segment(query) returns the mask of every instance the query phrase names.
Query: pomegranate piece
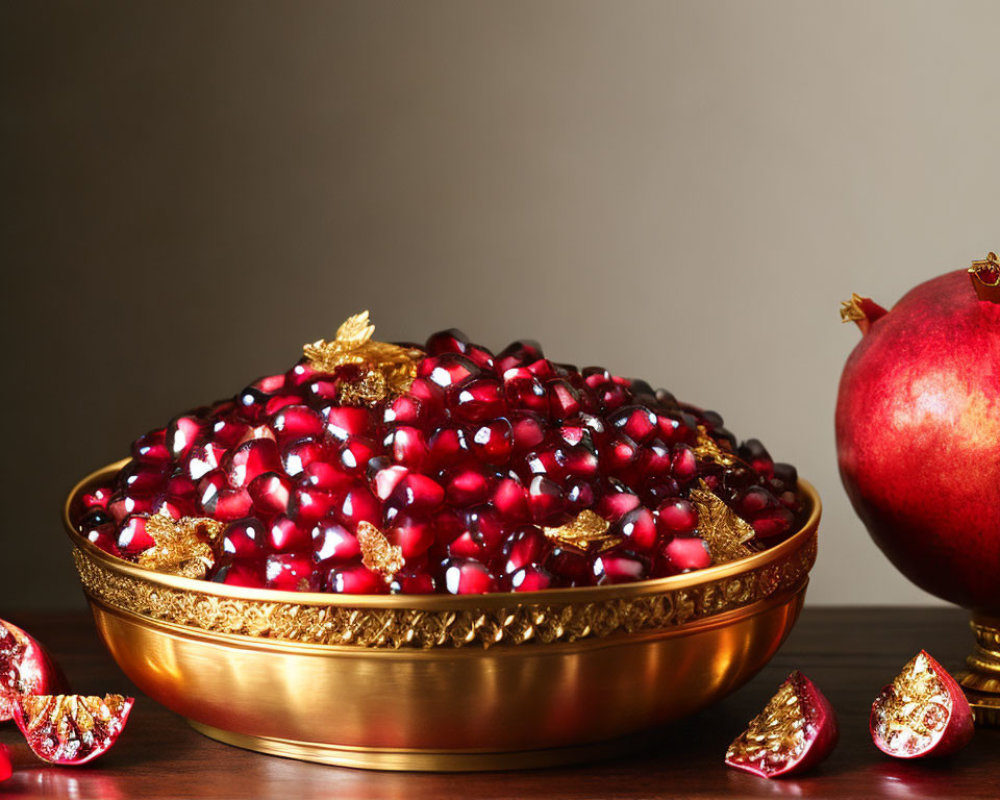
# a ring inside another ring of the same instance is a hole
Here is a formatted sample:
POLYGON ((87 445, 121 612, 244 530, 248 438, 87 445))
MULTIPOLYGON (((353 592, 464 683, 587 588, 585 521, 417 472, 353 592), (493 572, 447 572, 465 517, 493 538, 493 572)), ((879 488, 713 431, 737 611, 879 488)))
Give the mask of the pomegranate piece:
POLYGON ((0 619, 0 723, 14 718, 14 708, 17 698, 23 695, 44 694, 62 688, 65 682, 57 666, 40 643, 19 627, 0 619))
POLYGON ((8 748, 5 744, 0 744, 0 783, 11 777, 12 773, 12 766, 8 748))
POLYGON ((932 657, 922 650, 907 663, 893 682, 885 687, 873 704, 870 719, 870 731, 875 745, 886 754, 903 759, 949 755, 965 747, 973 737, 974 727, 972 710, 962 690, 952 676, 932 657))
POLYGON ((835 747, 839 734, 835 712, 827 699, 807 677, 796 671, 787 678, 762 712, 750 722, 748 727, 729 747, 724 761, 729 766, 767 779, 805 771, 825 759, 835 747))
POLYGON ((79 765, 92 761, 107 751, 120 737, 135 699, 110 694, 103 697, 74 695, 37 695, 20 697, 13 708, 15 721, 34 753, 43 760, 57 765, 79 765))

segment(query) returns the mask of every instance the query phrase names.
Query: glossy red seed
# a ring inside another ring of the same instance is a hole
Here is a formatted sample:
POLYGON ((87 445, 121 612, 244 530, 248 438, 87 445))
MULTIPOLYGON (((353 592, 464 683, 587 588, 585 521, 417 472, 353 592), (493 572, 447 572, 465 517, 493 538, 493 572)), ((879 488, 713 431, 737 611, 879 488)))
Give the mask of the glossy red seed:
POLYGON ((674 450, 672 470, 675 478, 682 483, 684 483, 694 478, 697 474, 697 461, 693 451, 688 445, 677 445, 674 450))
POLYGON ((264 423, 273 425, 273 421, 278 417, 281 411, 287 407, 299 404, 302 398, 295 395, 288 395, 282 394, 276 396, 270 397, 264 405, 264 423))
POLYGON ((418 428, 410 426, 395 426, 386 437, 385 445, 393 460, 414 470, 419 470, 423 464, 428 454, 428 446, 424 433, 418 428))
POLYGON ((99 486, 91 489, 83 493, 81 497, 81 504, 85 509, 98 508, 106 508, 111 497, 112 493, 111 487, 107 486, 99 486))
POLYGON ((657 416, 654 412, 644 406, 632 405, 620 409, 612 414, 609 418, 612 426, 620 431, 639 444, 644 443, 653 437, 658 431, 657 416))
POLYGON ((649 576, 649 561, 638 555, 626 553, 609 553, 600 554, 593 562, 593 572, 594 580, 598 585, 622 583, 643 580, 649 576))
POLYGON ((251 482, 247 489, 255 511, 265 516, 270 516, 283 513, 287 510, 293 486, 291 480, 282 474, 275 472, 267 472, 260 475, 251 482))
POLYGON ((559 585, 566 586, 587 586, 593 584, 592 563, 587 556, 575 550, 556 547, 551 551, 544 564, 545 569, 551 573, 559 585))
POLYGON ((383 423, 388 424, 410 425, 419 426, 426 422, 426 416, 421 402, 416 398, 410 395, 402 395, 389 402, 383 414, 383 423))
POLYGON ((228 556, 240 559, 255 557, 260 555, 267 540, 267 529, 261 521, 255 518, 244 518, 231 522, 223 531, 221 542, 222 552, 228 556))
POLYGON ((639 497, 627 490, 619 491, 606 492, 599 500, 597 506, 597 513, 609 520, 615 520, 620 518, 630 511, 639 506, 641 502, 639 497))
POLYGON ((107 510, 116 522, 120 522, 132 514, 146 514, 151 513, 155 498, 151 495, 130 495, 116 494, 110 499, 107 510))
POLYGON ((657 509, 657 525, 660 532, 666 536, 671 536, 678 533, 683 534, 692 532, 698 527, 698 514, 694 507, 688 500, 681 498, 673 498, 662 503, 657 509))
POLYGON ((390 586, 390 592, 394 594, 433 594, 436 590, 436 581, 430 573, 423 571, 413 571, 406 570, 396 574, 390 586))
POLYGON ((539 591, 550 588, 553 583, 553 576, 541 566, 535 565, 527 565, 514 572, 510 577, 510 587, 512 591, 521 592, 539 591))
POLYGON ((445 495, 445 490, 439 483, 424 475, 416 473, 412 473, 403 477, 394 488, 389 499, 390 503, 397 507, 405 509, 415 509, 423 511, 430 511, 436 508, 443 502, 445 495))
POLYGON ((328 571, 323 582, 323 587, 325 591, 348 594, 368 594, 385 593, 386 585, 383 579, 361 565, 352 565, 343 567, 336 567, 328 571))
POLYGON ((408 562, 426 553, 435 542, 435 532, 429 521, 418 516, 404 513, 398 515, 393 519, 392 525, 384 532, 390 543, 401 548, 404 559, 408 562))
POLYGON ((494 363, 496 370, 501 374, 512 368, 523 366, 534 362, 543 357, 541 346, 537 342, 530 340, 520 340, 513 342, 495 356, 494 363))
POLYGON ((330 406, 326 412, 326 429, 333 438, 343 442, 351 437, 368 436, 373 430, 372 412, 365 408, 349 406, 330 406))
POLYGON ((292 389, 296 389, 319 377, 319 373, 311 366, 306 361, 295 365, 285 373, 285 387, 292 389))
POLYGON ((580 394, 568 381, 557 379, 549 382, 547 388, 550 413, 555 420, 564 420, 575 416, 581 411, 582 407, 580 394))
POLYGON ((264 588, 266 580, 265 578, 263 560, 258 558, 251 560, 242 560, 238 562, 222 564, 211 580, 227 585, 252 588, 264 588))
POLYGON ((317 436, 321 435, 325 427, 324 420, 320 413, 308 406, 295 403, 292 397, 293 403, 285 406, 281 410, 274 414, 270 421, 270 426, 275 433, 279 442, 317 436))
POLYGON ((470 452, 481 461, 496 466, 501 466, 506 464, 511 455, 513 446, 513 430, 509 421, 502 418, 477 426, 472 432, 467 441, 470 452))
POLYGON ((282 553, 268 556, 265 561, 265 584, 266 588, 284 591, 315 591, 320 588, 318 577, 313 574, 313 566, 311 558, 308 554, 294 553, 282 553))
POLYGON ((249 492, 245 489, 233 489, 224 489, 220 492, 215 505, 214 514, 215 518, 223 521, 239 519, 249 514, 253 505, 249 492))
POLYGON ((371 477, 371 484, 374 494, 378 499, 383 501, 387 500, 400 482, 405 477, 411 472, 408 468, 400 465, 391 465, 378 470, 371 477))
POLYGON ((601 450, 600 459, 604 470, 608 473, 614 475, 624 474, 638 463, 639 451, 638 445, 624 434, 619 434, 608 442, 601 450))
POLYGON ((462 331, 452 328, 432 334, 427 340, 424 347, 425 352, 432 357, 445 353, 456 353, 465 354, 469 347, 469 339, 462 331))
POLYGON ((283 446, 281 453, 281 462, 285 473, 291 477, 299 476, 310 464, 320 461, 329 461, 329 448, 321 442, 310 439, 302 439, 283 446))
POLYGON ((435 383, 427 379, 418 378, 412 382, 408 394, 419 402, 422 410, 421 422, 425 423, 439 418, 444 413, 444 406, 445 394, 443 389, 435 383))
POLYGON ((133 461, 126 465, 119 474, 119 484, 125 493, 130 495, 151 494, 158 492, 163 488, 167 475, 164 465, 151 465, 133 461))
POLYGON ((365 485, 355 485, 346 494, 335 511, 338 521, 350 530, 354 531, 359 523, 363 521, 376 525, 381 523, 381 510, 378 502, 365 485))
POLYGON ((273 518, 267 530, 267 547, 276 552, 303 552, 312 548, 313 544, 313 538, 310 531, 293 520, 283 514, 273 518))
POLYGON ((625 538, 627 548, 641 552, 653 552, 656 548, 658 541, 658 533, 653 514, 646 508, 639 506, 625 514, 611 526, 609 532, 616 536, 621 536, 625 538))
POLYGON ((529 515, 527 491, 523 485, 516 477, 506 477, 499 482, 493 492, 492 503, 499 513, 509 522, 518 522, 525 521, 529 515))
POLYGON ((507 574, 513 573, 535 562, 541 563, 547 555, 550 548, 549 541, 537 526, 520 526, 507 536, 501 545, 499 557, 497 561, 499 572, 507 574))
POLYGON ((164 464, 171 460, 172 454, 166 443, 166 429, 158 429, 139 438, 133 442, 131 448, 132 458, 137 461, 148 464, 164 464))
POLYGON ((474 559, 449 559, 443 566, 443 582, 447 592, 454 595, 479 594, 496 591, 496 583, 486 565, 474 559))
POLYGON ((198 481, 208 473, 220 467, 226 455, 226 448, 214 442, 208 442, 194 446, 182 461, 181 466, 185 475, 194 481, 198 481))
POLYGON ((448 353, 438 356, 425 358, 418 366, 417 377, 426 379, 440 387, 444 388, 451 387, 482 374, 482 370, 472 361, 459 353, 448 353))
POLYGON ((523 368, 517 368, 504 373, 504 396, 507 404, 511 409, 528 410, 547 417, 549 411, 549 395, 545 385, 527 370, 523 368))
POLYGON ((379 452, 377 446, 373 441, 360 437, 353 437, 342 444, 338 452, 337 465, 343 472, 356 476, 366 475, 369 463, 379 452))
POLYGON ((332 512, 337 505, 339 495, 316 488, 304 487, 300 485, 293 492, 289 506, 288 515, 297 521, 300 525, 307 526, 315 523, 332 512))
POLYGON ((704 541, 696 537, 679 537, 670 541, 663 550, 671 564, 680 572, 705 568, 711 565, 712 560, 704 541))
POLYGON ((341 385, 339 381, 325 378, 320 378, 309 382, 306 386, 305 397, 309 402, 318 406, 338 401, 339 399, 341 385))
POLYGON ((585 480, 573 480, 568 483, 564 495, 567 506, 567 510, 571 513, 576 514, 584 510, 592 508, 595 504, 596 496, 593 485, 585 480))
POLYGON ((524 452, 535 448, 544 441, 546 434, 546 427, 542 417, 527 411, 511 412, 508 417, 512 427, 513 448, 515 452, 524 452))
POLYGON ((794 522, 794 514, 785 507, 777 507, 765 511, 755 517, 751 523, 757 536, 762 539, 772 538, 786 534, 791 529, 794 522))
POLYGON ((164 515, 176 520, 186 516, 197 516, 197 510, 196 505, 192 499, 184 498, 161 494, 154 499, 150 510, 150 515, 164 515))
POLYGON ((206 424, 201 420, 191 416, 180 416, 171 421, 166 430, 166 444, 174 460, 179 461, 188 454, 206 428, 206 424))
POLYGON ((314 561, 323 563, 330 562, 347 562, 360 557, 360 546, 356 537, 341 525, 329 519, 325 519, 316 524, 311 531, 313 557, 314 561))
POLYGON ((227 453, 223 467, 226 471, 228 481, 233 488, 242 488, 246 486, 261 474, 279 470, 282 466, 278 448, 275 442, 269 439, 253 439, 241 445, 234 450, 227 453))
POLYGON ((448 407, 453 418, 468 423, 477 423, 494 419, 504 413, 505 409, 504 393, 502 385, 496 378, 482 377, 462 382, 452 388, 447 397, 448 407))
POLYGON ((485 370, 493 368, 495 364, 495 360, 493 354, 485 348, 475 345, 471 345, 466 352, 465 355, 477 365, 485 370))
POLYGON ((446 467, 455 467, 461 463, 471 454, 469 441, 464 428, 447 425, 438 428, 432 433, 428 442, 428 451, 430 463, 437 466, 446 467))
POLYGON ((531 481, 528 487, 528 499, 529 511, 532 521, 538 524, 554 524, 565 512, 566 508, 561 488, 558 483, 542 475, 536 475, 531 481))
POLYGON ((477 503, 487 499, 493 486, 490 476, 482 472, 477 468, 460 468, 449 473, 445 483, 446 497, 451 504, 461 506, 477 503))
POLYGON ((224 417, 215 420, 208 435, 210 441, 224 450, 234 447, 246 439, 246 435, 251 428, 248 424, 234 417, 224 417))
POLYGON ((134 514, 125 518, 118 530, 117 546, 121 553, 127 556, 134 556, 153 546, 153 540, 146 532, 146 516, 134 514))

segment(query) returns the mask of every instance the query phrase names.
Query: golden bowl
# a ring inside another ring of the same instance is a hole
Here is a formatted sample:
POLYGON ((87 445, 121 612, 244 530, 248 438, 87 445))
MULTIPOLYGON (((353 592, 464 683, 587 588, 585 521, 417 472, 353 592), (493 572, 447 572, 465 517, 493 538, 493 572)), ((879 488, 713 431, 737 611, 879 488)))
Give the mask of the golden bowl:
POLYGON ((821 501, 810 483, 798 483, 809 516, 800 530, 777 546, 746 558, 683 575, 628 584, 535 592, 456 596, 382 596, 287 592, 236 587, 153 572, 106 554, 77 533, 69 522, 69 506, 86 487, 111 477, 123 461, 84 477, 68 497, 63 517, 74 546, 73 556, 100 635, 124 673, 146 694, 187 719, 195 729, 214 739, 260 752, 337 765, 375 769, 453 771, 536 767, 576 761, 607 752, 631 733, 679 719, 713 703, 741 686, 771 659, 797 619, 815 556, 821 501))

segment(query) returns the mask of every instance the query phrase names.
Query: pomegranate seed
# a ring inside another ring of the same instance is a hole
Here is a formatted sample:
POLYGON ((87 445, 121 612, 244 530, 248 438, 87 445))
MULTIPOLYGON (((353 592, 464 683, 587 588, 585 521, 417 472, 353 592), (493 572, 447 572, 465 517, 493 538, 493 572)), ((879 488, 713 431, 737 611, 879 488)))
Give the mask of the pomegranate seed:
POLYGON ((150 494, 162 490, 166 477, 164 466, 160 465, 153 466, 130 461, 119 474, 119 484, 125 493, 131 495, 150 494))
POLYGON ((376 471, 371 480, 373 490, 377 498, 383 501, 387 500, 392 494, 396 487, 410 472, 408 468, 398 465, 390 465, 376 471))
POLYGON ((314 561, 321 563, 330 562, 345 562, 350 561, 360 556, 360 547, 356 537, 345 528, 339 524, 329 520, 323 520, 313 527, 311 533, 313 556, 314 561))
POLYGON ((662 503, 657 509, 657 526, 662 535, 669 536, 694 532, 699 523, 697 511, 689 501, 681 498, 673 498, 662 503))
POLYGON ((246 439, 247 434, 251 427, 238 419, 229 417, 224 417, 215 420, 212 425, 210 437, 211 443, 224 450, 230 449, 246 439))
POLYGON ((227 452, 225 448, 212 441, 194 446, 182 461, 183 473, 193 481, 198 481, 208 473, 220 467, 227 452))
POLYGON ((593 485, 584 480, 574 480, 569 483, 565 492, 565 498, 567 505, 567 509, 569 513, 576 514, 583 510, 592 508, 595 502, 596 497, 593 485))
POLYGON ((332 493, 344 490, 353 483, 351 476, 331 464, 324 461, 313 461, 306 466, 298 476, 298 485, 307 489, 315 489, 332 493))
POLYGON ((370 594, 383 593, 385 589, 385 583, 380 577, 361 565, 352 565, 354 566, 336 567, 328 571, 323 583, 323 587, 325 591, 348 594, 370 594))
POLYGON ((514 367, 525 366, 538 360, 543 357, 541 346, 537 342, 530 340, 519 340, 510 344, 495 357, 494 361, 496 369, 501 374, 514 367))
POLYGON ((477 559, 485 557, 485 551, 482 545, 475 540, 469 531, 465 531, 460 535, 453 539, 448 545, 447 552, 450 557, 461 559, 466 559, 468 558, 477 559))
POLYGON ((174 461, 182 460, 194 446, 203 433, 206 426, 203 421, 191 416, 180 416, 171 421, 166 430, 166 444, 174 461))
POLYGON ((592 566, 590 560, 584 555, 576 551, 557 547, 552 550, 544 563, 544 567, 556 580, 559 585, 570 586, 586 586, 592 584, 592 566))
POLYGON ((543 442, 545 438, 545 426, 542 418, 531 412, 522 411, 512 413, 507 417, 512 426, 513 447, 514 451, 523 452, 534 448, 543 442))
POLYGON ((146 532, 146 517, 139 514, 132 514, 125 518, 118 530, 117 546, 121 553, 127 556, 134 556, 146 550, 154 545, 154 541, 146 532))
POLYGON ((600 555, 594 560, 593 571, 595 581, 598 585, 612 584, 642 580, 649 576, 649 564, 648 560, 639 555, 627 553, 605 553, 600 555))
POLYGON ((451 471, 445 483, 446 496, 449 502, 455 505, 462 506, 476 503, 487 499, 492 489, 492 482, 490 477, 477 469, 468 468, 451 471))
POLYGON ((423 433, 420 429, 410 426, 398 426, 390 431, 385 441, 385 446, 396 462, 415 470, 420 469, 428 454, 428 446, 423 433))
POLYGON ((274 518, 268 527, 267 546, 275 552, 300 552, 310 549, 313 545, 313 538, 311 533, 283 514, 274 518))
POLYGON ((579 413, 582 407, 580 395, 568 381, 562 380, 553 380, 548 383, 547 391, 550 413, 555 419, 562 420, 573 417, 579 413))
POLYGON ((278 395, 269 398, 265 404, 264 409, 264 417, 272 421, 277 418, 281 411, 287 407, 298 404, 301 398, 293 395, 278 395))
POLYGON ((671 564, 679 571, 683 572, 705 568, 711 565, 712 561, 704 540, 694 537, 687 538, 679 537, 670 541, 666 546, 664 551, 671 564))
POLYGON ((501 480, 494 491, 492 501, 494 506, 504 519, 510 522, 518 522, 526 520, 529 516, 528 499, 526 489, 516 477, 508 477, 501 480))
POLYGON ((321 378, 311 381, 307 386, 307 391, 306 398, 314 405, 319 406, 333 402, 338 401, 340 392, 341 385, 339 381, 321 378))
POLYGON ((282 467, 277 444, 269 439, 252 439, 227 454, 223 467, 226 471, 227 477, 231 486, 235 488, 243 488, 263 473, 277 471, 282 467))
POLYGON ((549 588, 553 582, 553 577, 547 570, 537 565, 527 565, 514 572, 510 577, 510 586, 513 591, 520 592, 540 591, 549 588))
POLYGON ((375 457, 378 451, 375 442, 359 437, 348 439, 339 449, 337 464, 343 471, 354 476, 360 476, 366 474, 370 460, 375 457))
POLYGON ((249 492, 245 489, 223 489, 218 496, 213 514, 216 518, 223 521, 234 520, 249 515, 253 505, 249 492))
POLYGON ((403 571, 395 575, 390 587, 390 592, 394 594, 431 594, 436 592, 436 583, 434 577, 426 571, 403 571))
POLYGON ((411 384, 408 395, 419 402, 422 410, 423 420, 428 421, 437 419, 443 414, 445 394, 442 388, 428 379, 417 378, 411 384))
POLYGON ((300 485, 294 490, 289 506, 288 515, 304 526, 312 525, 332 512, 337 504, 337 495, 317 488, 305 487, 300 485))
POLYGON ((453 328, 432 334, 427 340, 424 349, 431 357, 447 353, 455 353, 464 354, 469 348, 469 338, 459 330, 453 328))
POLYGON ((284 513, 287 509, 292 490, 292 482, 285 476, 276 472, 267 472, 261 474, 250 483, 247 490, 255 510, 266 516, 284 513))
POLYGON ((358 524, 363 521, 376 525, 381 522, 381 510, 378 502, 365 485, 356 485, 347 492, 335 513, 339 521, 350 530, 356 530, 358 524))
POLYGON ((283 446, 281 453, 281 460, 285 473, 292 477, 298 476, 311 464, 318 461, 324 461, 328 459, 328 448, 321 442, 310 439, 302 439, 283 446))
POLYGON ((471 360, 458 353, 446 353, 439 356, 425 358, 418 366, 417 374, 418 378, 426 378, 439 387, 446 388, 459 384, 482 374, 482 370, 471 360))
POLYGON ((468 349, 465 354, 471 361, 484 370, 491 369, 494 367, 494 356, 490 351, 482 347, 475 345, 471 345, 468 349))
POLYGON ((553 364, 547 359, 541 358, 525 365, 528 371, 535 377, 545 380, 556 377, 558 374, 553 364))
POLYGON ((794 514, 785 507, 777 507, 766 511, 754 518, 751 524, 756 534, 760 538, 765 539, 780 536, 788 532, 791 528, 794 521, 794 514))
POLYGON ((333 438, 341 441, 345 441, 353 437, 366 436, 372 432, 372 421, 370 412, 364 408, 348 406, 331 406, 326 413, 326 429, 333 438))
POLYGON ((533 521, 539 524, 549 524, 557 521, 559 517, 565 514, 566 509, 560 486, 552 480, 542 475, 537 475, 532 479, 528 489, 528 501, 530 514, 533 521))
POLYGON ((84 508, 106 508, 113 492, 109 486, 102 486, 96 487, 84 493, 81 497, 81 503, 84 508))
POLYGON ((496 590, 496 583, 486 566, 482 563, 473 559, 449 559, 444 565, 444 585, 447 592, 454 595, 465 594, 479 594, 488 593, 496 590))
POLYGON ((394 488, 389 499, 390 503, 400 508, 410 508, 424 510, 433 510, 444 501, 445 491, 442 486, 430 478, 424 475, 413 473, 403 477, 394 488))
POLYGON ((469 423, 476 423, 493 419, 505 412, 504 391, 500 382, 494 378, 483 377, 465 381, 453 387, 448 396, 450 413, 454 418, 469 423))
POLYGON ((409 395, 401 395, 390 402, 383 413, 383 422, 387 424, 393 424, 419 426, 427 422, 427 416, 424 412, 423 406, 418 399, 409 395))
POLYGON ((523 409, 547 416, 549 412, 549 394, 544 384, 526 369, 522 368, 516 368, 507 371, 504 375, 504 397, 509 407, 513 409, 523 409))
POLYGON ((548 540, 544 536, 539 528, 532 526, 522 526, 506 537, 500 549, 500 572, 508 574, 513 573, 536 562, 541 563, 550 549, 548 540))
POLYGON ((279 441, 285 441, 310 437, 317 437, 321 435, 325 427, 324 420, 318 412, 308 406, 294 403, 296 398, 291 397, 292 403, 286 405, 271 418, 270 424, 279 441))
POLYGON ((263 563, 261 558, 223 564, 219 567, 212 578, 213 581, 227 585, 251 588, 264 588, 266 582, 263 563))
POLYGON ((627 473, 638 461, 639 450, 637 444, 628 437, 620 434, 606 444, 601 453, 601 460, 603 469, 612 474, 619 475, 627 473))
POLYGON ((408 562, 426 553, 435 542, 435 533, 429 522, 414 515, 406 514, 399 514, 393 519, 392 526, 384 532, 391 544, 399 546, 402 551, 403 558, 408 562))
POLYGON ((254 557, 259 555, 266 540, 267 534, 264 524, 256 518, 244 518, 232 522, 224 529, 221 542, 223 553, 240 558, 254 557))
POLYGON ((186 498, 167 495, 163 494, 156 497, 153 502, 150 511, 150 515, 165 515, 175 520, 179 519, 186 516, 194 516, 198 514, 194 504, 186 498))
POLYGON ((294 366, 284 374, 285 382, 284 386, 290 389, 296 389, 319 377, 319 373, 311 366, 307 362, 303 361, 294 365, 294 366))
POLYGON ((622 484, 613 483, 609 489, 601 498, 597 506, 597 513, 609 520, 617 520, 640 505, 640 498, 629 490, 622 484))
POLYGON ((171 460, 172 454, 166 443, 166 429, 158 429, 147 434, 134 441, 131 448, 132 456, 135 461, 147 464, 165 464, 171 460))
POLYGON ((683 484, 697 476, 697 461, 693 451, 688 445, 677 445, 675 448, 672 467, 674 477, 683 484))
POLYGON ((652 513, 646 508, 639 506, 626 513, 611 526, 609 533, 624 537, 629 547, 640 552, 651 552, 655 550, 658 538, 657 526, 652 513))
POLYGON ((483 462, 498 466, 506 464, 511 454, 513 446, 513 430, 509 421, 501 418, 479 426, 474 430, 468 443, 470 452, 483 462))
POLYGON ((610 420, 612 426, 619 430, 636 443, 641 444, 653 437, 658 431, 658 424, 657 415, 649 409, 643 406, 632 405, 622 408, 611 415, 610 420))
POLYGON ((313 574, 311 558, 307 555, 291 553, 283 553, 267 556, 265 563, 265 572, 266 588, 287 591, 315 591, 319 589, 319 581, 313 574))

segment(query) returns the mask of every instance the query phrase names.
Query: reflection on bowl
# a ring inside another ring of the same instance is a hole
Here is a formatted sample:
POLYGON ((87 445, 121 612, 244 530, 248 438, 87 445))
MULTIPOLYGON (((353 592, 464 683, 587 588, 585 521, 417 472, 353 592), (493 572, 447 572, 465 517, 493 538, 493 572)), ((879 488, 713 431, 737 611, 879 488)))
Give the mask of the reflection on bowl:
MULTIPOLYGON (((468 770, 534 767, 580 760, 609 753, 609 741, 692 714, 740 687, 771 658, 796 621, 814 560, 821 501, 811 485, 800 480, 799 490, 808 515, 803 527, 786 541, 753 556, 688 574, 629 584, 513 594, 376 596, 286 592, 235 587, 152 572, 106 554, 77 533, 64 515, 77 567, 101 637, 126 675, 146 694, 186 718, 198 731, 224 742, 267 753, 345 766, 401 770, 468 770)), ((65 509, 86 487, 107 479, 121 464, 113 464, 85 478, 71 491, 65 509)))

